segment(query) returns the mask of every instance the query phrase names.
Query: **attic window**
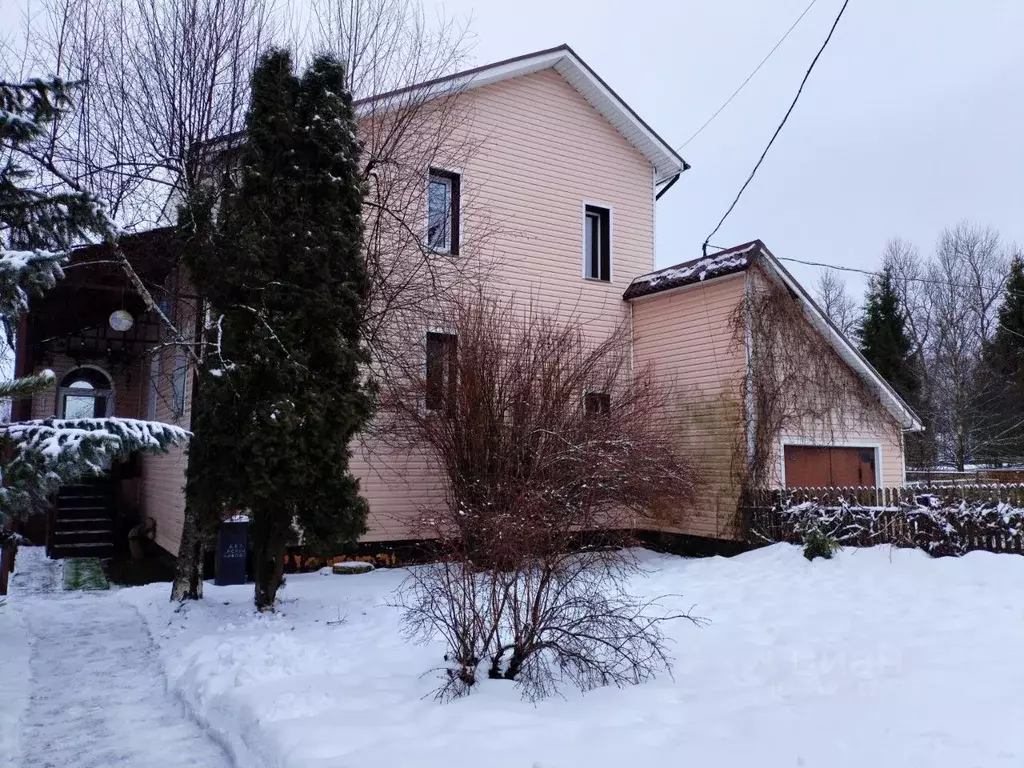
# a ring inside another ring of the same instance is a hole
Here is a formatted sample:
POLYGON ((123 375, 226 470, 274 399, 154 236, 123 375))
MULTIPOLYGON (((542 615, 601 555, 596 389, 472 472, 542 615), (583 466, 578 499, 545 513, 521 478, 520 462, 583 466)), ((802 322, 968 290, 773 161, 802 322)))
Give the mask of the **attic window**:
POLYGON ((611 281, 610 224, 610 209, 592 205, 584 205, 584 276, 589 279, 607 282, 611 281))
POLYGON ((458 255, 460 235, 460 212, 461 180, 459 174, 432 168, 429 173, 428 189, 427 246, 435 252, 458 255))

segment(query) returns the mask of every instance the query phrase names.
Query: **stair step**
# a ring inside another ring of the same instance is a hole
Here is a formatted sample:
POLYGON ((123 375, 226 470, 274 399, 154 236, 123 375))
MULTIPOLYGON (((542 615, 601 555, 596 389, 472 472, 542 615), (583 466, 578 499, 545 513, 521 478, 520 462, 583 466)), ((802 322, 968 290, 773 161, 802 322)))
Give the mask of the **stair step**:
POLYGON ((81 509, 58 509, 56 515, 56 520, 87 520, 99 518, 106 520, 114 519, 114 511, 108 507, 84 507, 81 509))
POLYGON ((77 495, 74 494, 70 495, 59 495, 57 499, 58 505, 79 504, 102 504, 110 500, 107 495, 93 494, 85 494, 77 495))
POLYGON ((115 549, 113 545, 104 543, 92 543, 88 544, 56 545, 52 548, 52 558, 57 559, 80 557, 97 558, 107 558, 115 556, 115 549))
POLYGON ((94 544, 108 546, 113 546, 114 535, 112 529, 100 530, 89 530, 59 530, 54 532, 53 544, 59 546, 73 546, 89 544, 94 544))
POLYGON ((110 525, 115 519, 108 514, 104 517, 58 517, 56 521, 58 527, 61 525, 67 527, 71 525, 82 525, 87 527, 101 521, 104 525, 110 525))
POLYGON ((114 536, 114 530, 115 526, 113 520, 57 520, 56 525, 53 526, 53 535, 58 536, 61 534, 70 534, 77 531, 84 530, 88 531, 101 530, 109 531, 113 540, 114 536))

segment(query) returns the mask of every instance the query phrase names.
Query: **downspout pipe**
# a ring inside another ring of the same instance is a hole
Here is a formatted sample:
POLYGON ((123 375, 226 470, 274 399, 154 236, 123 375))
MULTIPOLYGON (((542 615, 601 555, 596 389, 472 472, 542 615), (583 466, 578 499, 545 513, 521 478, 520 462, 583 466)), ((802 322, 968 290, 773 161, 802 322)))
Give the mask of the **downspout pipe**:
POLYGON ((680 172, 674 175, 657 193, 655 197, 656 201, 660 199, 678 180, 682 172, 680 172))

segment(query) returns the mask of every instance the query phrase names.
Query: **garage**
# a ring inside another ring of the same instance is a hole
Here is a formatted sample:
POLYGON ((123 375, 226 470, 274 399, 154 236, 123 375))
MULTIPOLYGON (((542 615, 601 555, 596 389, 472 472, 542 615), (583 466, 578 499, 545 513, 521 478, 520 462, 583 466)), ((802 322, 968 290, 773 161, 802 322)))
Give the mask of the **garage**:
POLYGON ((877 486, 876 450, 871 447, 785 445, 784 452, 785 487, 790 488, 832 486, 877 486))

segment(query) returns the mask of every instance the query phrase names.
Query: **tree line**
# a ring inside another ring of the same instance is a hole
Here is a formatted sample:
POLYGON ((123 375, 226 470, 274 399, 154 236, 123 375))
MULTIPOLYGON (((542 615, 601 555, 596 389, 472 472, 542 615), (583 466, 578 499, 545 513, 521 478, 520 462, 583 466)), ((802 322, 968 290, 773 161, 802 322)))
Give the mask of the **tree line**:
POLYGON ((1015 245, 1004 243, 995 230, 963 222, 942 231, 932 254, 923 257, 916 245, 895 237, 884 249, 881 269, 870 278, 862 308, 848 295, 844 281, 832 270, 824 272, 815 287, 819 304, 835 325, 857 342, 862 353, 922 419, 925 431, 906 435, 906 460, 909 467, 950 466, 962 471, 967 465, 1009 465, 1024 462, 1024 257, 1015 245))

